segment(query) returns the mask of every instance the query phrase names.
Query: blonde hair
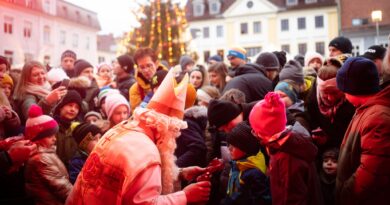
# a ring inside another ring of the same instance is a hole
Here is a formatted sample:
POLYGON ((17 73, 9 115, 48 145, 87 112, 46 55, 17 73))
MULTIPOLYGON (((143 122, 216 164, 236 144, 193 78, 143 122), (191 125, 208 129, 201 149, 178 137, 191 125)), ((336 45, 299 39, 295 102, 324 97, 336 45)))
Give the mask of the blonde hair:
POLYGON ((35 67, 42 68, 46 73, 46 69, 44 65, 43 67, 43 64, 37 61, 30 61, 23 65, 21 74, 20 79, 19 79, 14 91, 14 99, 23 99, 26 93, 26 90, 27 84, 30 80, 30 78, 33 68, 35 67))

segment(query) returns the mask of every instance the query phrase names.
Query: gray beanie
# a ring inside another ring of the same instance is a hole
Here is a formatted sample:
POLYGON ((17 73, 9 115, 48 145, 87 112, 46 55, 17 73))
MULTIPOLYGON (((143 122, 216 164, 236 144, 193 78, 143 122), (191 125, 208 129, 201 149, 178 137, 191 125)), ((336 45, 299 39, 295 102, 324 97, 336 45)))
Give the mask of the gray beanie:
POLYGON ((279 61, 277 57, 274 53, 266 52, 264 52, 259 55, 256 60, 256 64, 264 66, 265 69, 268 70, 278 70, 280 69, 280 65, 279 61))
POLYGON ((183 70, 184 68, 185 70, 185 67, 189 64, 195 64, 195 63, 191 57, 187 55, 184 55, 180 57, 179 63, 183 70))
POLYGON ((301 67, 300 63, 294 60, 289 60, 279 74, 279 80, 282 81, 287 80, 291 80, 299 84, 304 84, 304 78, 302 66, 301 67))

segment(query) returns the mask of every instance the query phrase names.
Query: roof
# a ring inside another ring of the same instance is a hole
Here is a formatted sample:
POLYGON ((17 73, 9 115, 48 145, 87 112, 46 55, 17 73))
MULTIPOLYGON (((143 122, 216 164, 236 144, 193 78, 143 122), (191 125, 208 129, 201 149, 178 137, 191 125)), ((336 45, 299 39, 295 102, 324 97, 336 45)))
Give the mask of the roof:
POLYGON ((113 34, 108 34, 106 35, 98 35, 97 38, 97 50, 101 51, 112 52, 112 46, 116 45, 116 42, 114 37, 113 34))
POLYGON ((200 16, 194 16, 193 13, 193 6, 192 2, 195 0, 188 0, 186 5, 185 10, 187 21, 192 21, 205 20, 222 18, 222 14, 234 3, 237 1, 235 0, 226 0, 220 1, 221 3, 221 10, 219 14, 215 14, 211 15, 209 11, 209 7, 208 2, 207 0, 203 0, 205 6, 204 15, 200 16))
POLYGON ((60 1, 57 1, 56 10, 56 15, 61 18, 80 24, 100 30, 101 29, 100 25, 96 12, 91 11, 68 2, 62 0, 58 0, 60 1))
POLYGON ((313 3, 306 3, 305 0, 298 0, 298 4, 293 6, 287 6, 286 1, 287 0, 268 0, 272 3, 279 7, 285 9, 281 11, 283 11, 300 10, 316 8, 332 6, 337 6, 337 4, 335 0, 317 0, 317 2, 313 3))

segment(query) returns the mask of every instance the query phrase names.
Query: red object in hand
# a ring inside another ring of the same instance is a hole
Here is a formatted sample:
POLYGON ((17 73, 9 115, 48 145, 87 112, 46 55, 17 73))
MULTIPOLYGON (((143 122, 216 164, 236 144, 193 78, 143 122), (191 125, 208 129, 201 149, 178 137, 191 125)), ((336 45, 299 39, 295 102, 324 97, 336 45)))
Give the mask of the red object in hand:
POLYGON ((198 176, 196 180, 197 182, 204 181, 210 181, 212 174, 215 172, 223 170, 224 166, 223 161, 220 159, 219 159, 216 158, 211 161, 210 162, 206 168, 205 172, 199 176, 198 176))

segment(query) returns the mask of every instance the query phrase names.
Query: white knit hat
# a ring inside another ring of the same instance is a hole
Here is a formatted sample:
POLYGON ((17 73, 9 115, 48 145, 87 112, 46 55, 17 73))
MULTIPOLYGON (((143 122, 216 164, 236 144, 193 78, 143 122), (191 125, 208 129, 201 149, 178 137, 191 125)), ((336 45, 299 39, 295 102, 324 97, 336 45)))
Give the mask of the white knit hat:
POLYGON ((106 99, 104 107, 104 110, 107 115, 107 118, 110 119, 115 109, 121 105, 125 105, 128 109, 130 114, 130 108, 129 103, 122 95, 117 93, 114 93, 107 96, 106 99))
POLYGON ((61 81, 65 79, 69 79, 69 78, 63 69, 59 68, 54 68, 50 70, 47 74, 47 80, 52 83, 55 83, 61 81))
POLYGON ((321 60, 321 64, 323 64, 324 60, 323 56, 320 54, 316 52, 314 52, 308 51, 305 55, 305 66, 308 66, 309 62, 314 59, 317 58, 321 60))

